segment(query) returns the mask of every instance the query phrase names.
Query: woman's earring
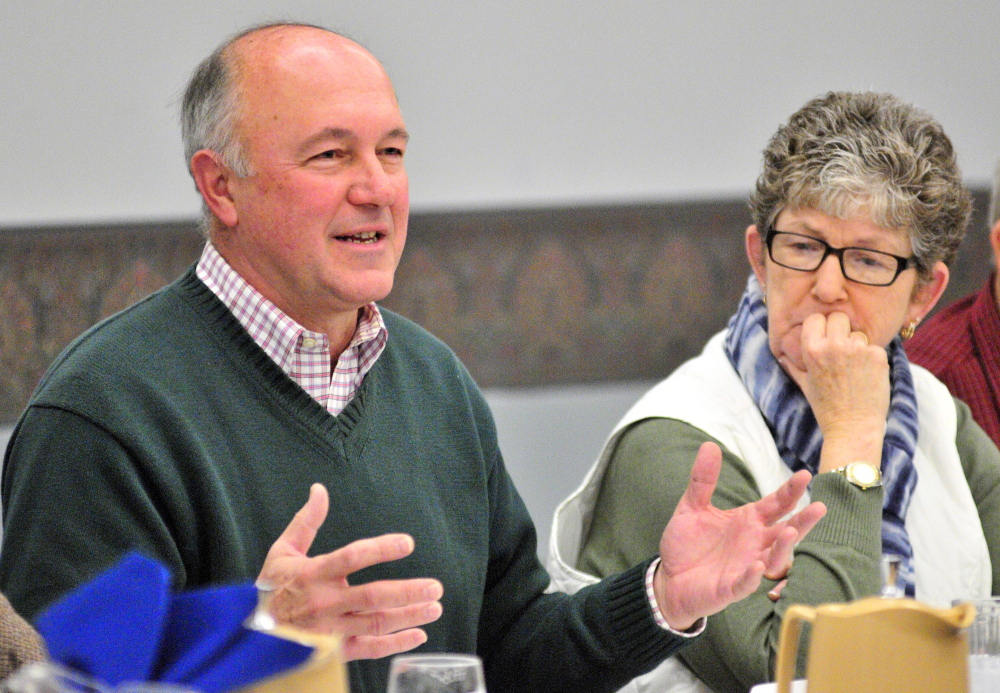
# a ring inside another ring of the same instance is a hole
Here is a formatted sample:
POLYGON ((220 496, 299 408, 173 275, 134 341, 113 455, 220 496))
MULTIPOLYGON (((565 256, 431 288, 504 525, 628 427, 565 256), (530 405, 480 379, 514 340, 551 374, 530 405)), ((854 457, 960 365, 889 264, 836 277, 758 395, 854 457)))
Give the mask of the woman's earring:
POLYGON ((766 290, 766 285, 762 285, 761 287, 762 291, 762 301, 765 306, 767 305, 766 290))
POLYGON ((902 328, 900 332, 900 336, 904 341, 910 339, 914 334, 919 320, 914 320, 902 328))

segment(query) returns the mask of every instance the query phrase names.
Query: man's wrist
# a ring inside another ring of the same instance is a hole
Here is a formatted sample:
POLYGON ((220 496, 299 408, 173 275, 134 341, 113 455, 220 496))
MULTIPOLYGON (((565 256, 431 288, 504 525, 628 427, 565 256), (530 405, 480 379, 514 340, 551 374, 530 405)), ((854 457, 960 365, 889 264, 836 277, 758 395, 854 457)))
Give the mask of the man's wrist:
POLYGON ((705 617, 698 618, 688 629, 678 630, 670 626, 660 610, 655 592, 655 573, 660 564, 660 558, 656 557, 652 562, 646 572, 645 584, 646 592, 651 608, 654 620, 662 629, 667 630, 679 636, 688 638, 697 636, 702 633, 708 621, 705 617))

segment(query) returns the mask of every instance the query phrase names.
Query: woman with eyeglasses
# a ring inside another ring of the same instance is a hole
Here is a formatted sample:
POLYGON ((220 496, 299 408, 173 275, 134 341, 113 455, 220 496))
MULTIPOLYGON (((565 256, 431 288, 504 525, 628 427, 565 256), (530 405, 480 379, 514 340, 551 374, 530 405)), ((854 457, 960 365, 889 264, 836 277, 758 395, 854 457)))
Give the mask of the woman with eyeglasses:
MULTIPOLYGON (((805 104, 773 137, 765 150, 763 170, 750 201, 753 221, 744 238, 751 271, 746 291, 726 330, 712 338, 702 352, 645 395, 618 425, 583 486, 556 510, 549 569, 558 587, 571 590, 636 564, 656 551, 660 531, 682 494, 696 449, 708 441, 721 446, 724 463, 714 503, 729 509, 761 498, 800 468, 812 471, 811 499, 825 502, 828 514, 799 546, 786 574, 767 576, 758 592, 709 619, 705 633, 674 659, 629 686, 638 691, 744 691, 771 678, 782 616, 789 604, 843 602, 880 593, 882 556, 898 556, 898 583, 887 588, 942 607, 956 599, 982 597, 1000 592, 1000 453, 958 401, 928 372, 908 362, 903 343, 940 297, 948 281, 948 268, 968 224, 971 206, 948 136, 929 115, 884 93, 831 93, 805 104)), ((859 652, 858 657, 879 657, 877 652, 859 652)))

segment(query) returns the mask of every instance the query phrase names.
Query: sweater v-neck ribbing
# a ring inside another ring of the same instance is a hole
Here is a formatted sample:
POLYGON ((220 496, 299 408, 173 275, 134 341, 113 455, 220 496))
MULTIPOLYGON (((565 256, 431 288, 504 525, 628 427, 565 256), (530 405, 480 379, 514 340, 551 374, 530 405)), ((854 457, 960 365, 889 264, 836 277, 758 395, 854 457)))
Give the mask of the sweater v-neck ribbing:
POLYGON ((366 407, 378 398, 368 396, 370 392, 377 389, 380 369, 378 362, 366 376, 356 395, 338 416, 333 416, 288 376, 256 343, 231 312, 196 275, 192 267, 171 287, 207 324, 206 332, 215 338, 224 354, 236 362, 236 370, 241 374, 259 373, 262 377, 256 380, 247 376, 248 383, 253 387, 259 387, 266 391, 270 399, 327 444, 336 440, 343 442, 356 432, 365 433, 357 427, 365 420, 366 407))

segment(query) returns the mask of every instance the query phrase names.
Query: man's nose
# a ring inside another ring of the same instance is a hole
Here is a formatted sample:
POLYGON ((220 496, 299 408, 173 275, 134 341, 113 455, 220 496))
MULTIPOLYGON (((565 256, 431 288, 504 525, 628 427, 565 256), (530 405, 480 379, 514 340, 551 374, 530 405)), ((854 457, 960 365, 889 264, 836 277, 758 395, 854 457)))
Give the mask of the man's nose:
POLYGON ((383 207, 390 205, 395 200, 395 188, 389 175, 380 159, 376 156, 368 160, 358 162, 355 181, 353 181, 347 197, 351 203, 357 205, 369 205, 383 207))
POLYGON ((813 287, 813 293, 821 302, 832 303, 846 298, 846 282, 839 259, 836 255, 829 254, 815 271, 815 279, 813 287))

